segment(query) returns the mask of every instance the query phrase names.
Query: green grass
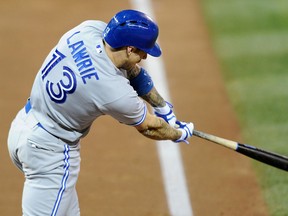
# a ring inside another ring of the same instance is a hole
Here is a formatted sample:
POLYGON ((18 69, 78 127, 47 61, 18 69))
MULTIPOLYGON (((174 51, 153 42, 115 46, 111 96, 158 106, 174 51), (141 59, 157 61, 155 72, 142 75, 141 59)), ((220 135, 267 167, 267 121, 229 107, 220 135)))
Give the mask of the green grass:
MULTIPOLYGON (((239 122, 245 142, 267 150, 270 150, 281 154, 288 155, 288 0, 277 0, 273 1, 263 0, 244 0, 240 1, 236 0, 203 0, 201 1, 215 51, 217 53, 222 69, 227 89, 231 102, 237 112, 239 122)), ((288 216, 288 173, 258 162, 252 161, 263 191, 271 216, 288 216)))

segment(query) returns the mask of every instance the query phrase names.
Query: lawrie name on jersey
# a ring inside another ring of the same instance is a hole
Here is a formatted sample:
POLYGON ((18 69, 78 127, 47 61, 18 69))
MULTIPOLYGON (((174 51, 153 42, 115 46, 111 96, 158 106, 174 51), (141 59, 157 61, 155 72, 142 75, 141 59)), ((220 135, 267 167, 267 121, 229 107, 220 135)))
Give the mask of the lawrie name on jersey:
POLYGON ((91 79, 93 76, 97 80, 99 79, 98 75, 93 65, 92 61, 82 40, 78 40, 72 43, 73 37, 81 32, 79 31, 71 35, 67 40, 68 47, 71 49, 71 54, 73 57, 74 61, 76 64, 80 73, 80 75, 84 84, 86 84, 86 79, 91 79))
MULTIPOLYGON (((56 48, 55 50, 47 60, 47 64, 43 68, 41 72, 41 76, 46 85, 46 90, 51 100, 57 103, 63 103, 66 101, 67 95, 74 93, 77 87, 77 80, 74 71, 69 67, 64 65, 62 71, 63 69, 63 77, 56 82, 51 80, 48 76, 52 69, 67 57, 56 48)), ((88 53, 83 40, 77 40, 76 36, 81 32, 79 31, 72 34, 66 41, 71 54, 76 65, 83 83, 86 84, 89 80, 94 79, 99 80, 99 78, 95 68, 94 67, 91 58, 88 53), (72 40, 75 39, 75 41, 72 40)))

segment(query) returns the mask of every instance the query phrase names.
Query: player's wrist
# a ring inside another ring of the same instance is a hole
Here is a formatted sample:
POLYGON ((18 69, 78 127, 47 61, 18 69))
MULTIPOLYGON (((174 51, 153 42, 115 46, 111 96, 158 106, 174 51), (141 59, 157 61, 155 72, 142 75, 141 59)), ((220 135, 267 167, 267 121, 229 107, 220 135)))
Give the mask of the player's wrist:
POLYGON ((166 101, 165 106, 161 107, 154 107, 154 111, 159 114, 165 115, 172 111, 173 106, 167 102, 166 101))
POLYGON ((166 102, 165 106, 161 107, 154 107, 154 111, 155 115, 163 119, 170 125, 173 127, 175 126, 175 123, 177 119, 172 109, 173 108, 172 104, 171 104, 168 102, 166 102))

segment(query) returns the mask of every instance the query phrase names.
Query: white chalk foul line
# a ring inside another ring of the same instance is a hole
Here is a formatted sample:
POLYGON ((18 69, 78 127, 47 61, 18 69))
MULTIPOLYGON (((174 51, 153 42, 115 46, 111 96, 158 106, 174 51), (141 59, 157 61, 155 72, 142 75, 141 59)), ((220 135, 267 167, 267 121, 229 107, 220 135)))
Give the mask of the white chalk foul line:
MULTIPOLYGON (((157 144, 158 156, 159 156, 162 173, 167 200, 171 216, 193 216, 192 208, 187 187, 186 179, 184 169, 183 169, 181 153, 179 147, 180 144, 176 144, 170 141, 158 141, 157 144)), ((166 78, 164 65, 163 61, 161 57, 155 58, 151 57, 144 61, 144 66, 152 77, 158 90, 165 99, 171 102, 166 78)), ((135 9, 143 12, 149 15, 155 20, 155 17, 153 13, 153 9, 150 0, 130 0, 131 5, 135 9)))

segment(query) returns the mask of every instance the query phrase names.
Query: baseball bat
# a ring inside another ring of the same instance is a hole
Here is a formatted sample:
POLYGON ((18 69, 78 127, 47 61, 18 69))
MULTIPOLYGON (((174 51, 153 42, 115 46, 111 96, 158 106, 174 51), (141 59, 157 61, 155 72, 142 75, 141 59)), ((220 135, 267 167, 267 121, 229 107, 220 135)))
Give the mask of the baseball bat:
POLYGON ((261 162, 272 166, 280 169, 288 171, 288 157, 281 155, 272 152, 257 148, 254 146, 243 144, 233 141, 202 132, 201 131, 194 130, 193 135, 215 143, 230 149, 261 162))

